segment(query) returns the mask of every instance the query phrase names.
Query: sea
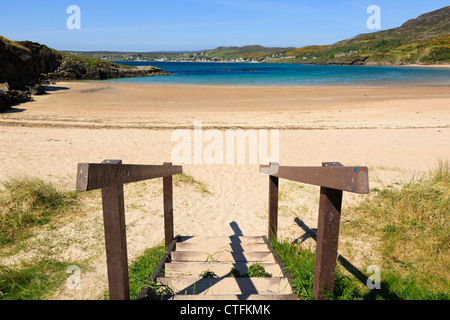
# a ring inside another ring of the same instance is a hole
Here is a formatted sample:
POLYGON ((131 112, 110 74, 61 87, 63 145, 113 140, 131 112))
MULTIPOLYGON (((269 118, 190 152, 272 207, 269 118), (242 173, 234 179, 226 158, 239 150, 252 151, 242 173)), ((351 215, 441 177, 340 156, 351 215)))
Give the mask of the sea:
POLYGON ((115 61, 115 62, 133 66, 154 66, 174 74, 169 76, 158 76, 131 78, 111 79, 106 81, 112 82, 146 84, 212 85, 250 86, 322 86, 326 85, 365 86, 387 86, 450 85, 450 68, 389 66, 342 66, 320 65, 307 65, 283 63, 232 63, 186 62, 128 62, 115 61))

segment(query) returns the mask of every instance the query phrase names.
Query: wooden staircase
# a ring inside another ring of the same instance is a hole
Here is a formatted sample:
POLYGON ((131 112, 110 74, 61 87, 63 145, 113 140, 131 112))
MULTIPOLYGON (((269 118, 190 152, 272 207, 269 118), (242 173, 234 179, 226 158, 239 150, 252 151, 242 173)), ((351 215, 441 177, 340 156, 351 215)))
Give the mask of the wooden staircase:
POLYGON ((267 238, 259 236, 236 236, 212 237, 201 236, 197 237, 180 237, 173 250, 170 254, 172 260, 164 264, 165 276, 156 278, 157 282, 166 285, 173 291, 174 295, 167 296, 147 295, 146 299, 202 300, 298 300, 297 295, 293 294, 292 288, 288 280, 288 275, 281 261, 268 245, 267 238), (242 277, 247 273, 250 266, 256 263, 260 264, 271 277, 242 277), (233 267, 234 273, 239 272, 237 277, 230 276, 233 267), (211 277, 202 277, 206 272, 211 277))

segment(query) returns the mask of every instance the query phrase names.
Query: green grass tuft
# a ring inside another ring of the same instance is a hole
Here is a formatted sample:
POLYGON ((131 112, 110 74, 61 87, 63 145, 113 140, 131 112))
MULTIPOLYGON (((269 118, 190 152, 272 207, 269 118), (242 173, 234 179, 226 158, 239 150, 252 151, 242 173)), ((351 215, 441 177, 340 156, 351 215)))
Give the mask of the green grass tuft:
MULTIPOLYGON (((166 250, 163 244, 147 249, 140 257, 129 266, 130 295, 130 299, 135 300, 140 292, 144 287, 159 262, 162 258, 166 250)), ((161 289, 155 284, 153 289, 161 289)))
MULTIPOLYGON (((271 246, 275 249, 293 278, 291 284, 295 289, 294 293, 300 297, 309 300, 313 300, 312 289, 313 291, 315 254, 305 250, 300 250, 297 245, 292 245, 288 242, 272 241, 271 246)), ((344 300, 358 300, 363 298, 356 284, 354 283, 337 268, 335 276, 335 283, 334 294, 329 294, 327 298, 329 299, 344 300)))
POLYGON ((0 265, 0 300, 39 300, 47 298, 50 293, 64 282, 67 278, 67 268, 74 263, 51 260, 40 260, 40 261, 29 263, 23 263, 20 269, 15 268, 13 269, 6 267, 0 265))
POLYGON ((8 244, 13 242, 26 236, 32 227, 49 223, 53 217, 60 215, 74 208, 77 204, 78 193, 71 191, 60 191, 53 185, 38 178, 28 177, 19 177, 2 183, 4 191, 0 191, 0 244, 8 244))

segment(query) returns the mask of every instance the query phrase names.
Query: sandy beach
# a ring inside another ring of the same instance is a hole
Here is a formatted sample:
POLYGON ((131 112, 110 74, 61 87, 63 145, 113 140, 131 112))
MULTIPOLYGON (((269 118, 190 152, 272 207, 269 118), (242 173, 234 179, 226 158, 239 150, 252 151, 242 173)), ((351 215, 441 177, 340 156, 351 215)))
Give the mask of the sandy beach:
MULTIPOLYGON (((315 166, 325 161, 338 161, 345 165, 368 166, 371 186, 381 186, 433 169, 438 159, 448 160, 450 156, 450 89, 444 86, 388 87, 280 87, 137 85, 102 82, 61 82, 49 88, 49 94, 35 97, 36 101, 17 106, 9 112, 0 114, 0 156, 2 160, 0 179, 25 174, 52 180, 74 188, 77 162, 100 162, 106 159, 122 159, 123 163, 144 164, 160 164, 171 160, 173 147, 178 143, 172 140, 173 130, 186 129, 192 134, 195 121, 201 121, 204 132, 209 129, 232 130, 239 128, 246 130, 279 130, 279 161, 281 165, 315 166)), ((183 164, 183 170, 206 185, 208 192, 197 191, 193 186, 181 184, 175 187, 175 233, 185 235, 229 235, 235 232, 229 223, 235 221, 244 235, 259 235, 267 233, 267 177, 258 173, 258 163, 251 165, 246 157, 246 164, 183 164)), ((61 288, 54 298, 67 299, 96 299, 106 286, 106 273, 103 244, 101 206, 96 199, 87 206, 93 210, 56 229, 29 241, 37 243, 51 233, 55 244, 70 238, 79 239, 62 254, 66 259, 82 259, 92 256, 94 267, 84 273, 85 290, 77 291, 61 288)), ((163 240, 162 200, 159 181, 151 181, 136 187, 126 185, 127 230, 130 261, 146 248, 163 240), (145 187, 153 190, 147 195, 145 187)), ((291 213, 280 215, 280 235, 293 240, 305 233, 294 220, 297 216, 311 228, 317 227, 318 188, 309 186, 293 203, 285 203, 291 213)), ((10 257, 10 265, 31 258, 40 250, 32 246, 30 251, 10 257)), ((364 197, 344 194, 344 207, 364 197)), ((361 249, 351 260, 356 263, 371 253, 361 249)), ((281 188, 290 184, 281 181, 281 188)))

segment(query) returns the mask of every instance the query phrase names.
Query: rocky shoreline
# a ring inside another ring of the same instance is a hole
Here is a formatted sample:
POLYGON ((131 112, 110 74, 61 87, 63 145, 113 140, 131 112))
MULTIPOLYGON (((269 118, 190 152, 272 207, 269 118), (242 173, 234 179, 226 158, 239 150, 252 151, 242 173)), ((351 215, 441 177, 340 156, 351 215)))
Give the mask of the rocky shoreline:
POLYGON ((10 108, 15 105, 33 100, 32 95, 38 95, 45 94, 45 86, 54 83, 55 81, 76 80, 100 80, 114 78, 160 76, 172 74, 158 68, 149 66, 143 67, 133 67, 116 64, 105 61, 90 59, 83 59, 76 56, 63 54, 44 45, 30 41, 18 42, 10 41, 4 38, 0 37, 0 110, 5 110, 10 108))
POLYGON ((69 59, 63 59, 60 67, 56 70, 43 76, 43 80, 53 81, 72 80, 101 80, 115 78, 138 77, 158 76, 167 75, 171 75, 171 73, 166 72, 159 68, 150 66, 134 67, 129 67, 111 63, 99 66, 92 67, 87 63, 83 63, 76 61, 72 61, 69 59))

